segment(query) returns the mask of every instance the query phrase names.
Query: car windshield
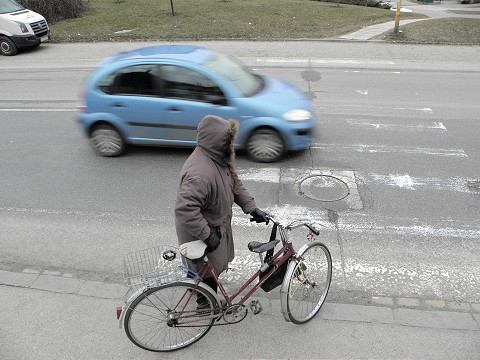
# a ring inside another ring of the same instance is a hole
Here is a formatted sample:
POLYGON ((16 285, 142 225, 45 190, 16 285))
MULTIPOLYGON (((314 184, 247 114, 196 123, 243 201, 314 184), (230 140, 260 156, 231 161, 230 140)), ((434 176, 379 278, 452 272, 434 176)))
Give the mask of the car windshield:
POLYGON ((249 69, 232 59, 222 54, 217 54, 203 65, 219 74, 231 82, 240 92, 245 97, 249 97, 254 95, 262 89, 264 85, 263 79, 249 71, 249 69))
POLYGON ((26 9, 24 7, 14 0, 0 0, 0 13, 10 13, 22 10, 26 9))

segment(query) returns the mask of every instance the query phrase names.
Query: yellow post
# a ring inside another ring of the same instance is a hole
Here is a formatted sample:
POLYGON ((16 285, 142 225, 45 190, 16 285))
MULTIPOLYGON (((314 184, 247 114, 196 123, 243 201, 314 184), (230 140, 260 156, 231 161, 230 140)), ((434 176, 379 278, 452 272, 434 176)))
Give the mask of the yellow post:
POLYGON ((397 0, 396 10, 395 21, 394 33, 397 34, 399 33, 399 29, 400 15, 401 4, 401 0, 397 0))

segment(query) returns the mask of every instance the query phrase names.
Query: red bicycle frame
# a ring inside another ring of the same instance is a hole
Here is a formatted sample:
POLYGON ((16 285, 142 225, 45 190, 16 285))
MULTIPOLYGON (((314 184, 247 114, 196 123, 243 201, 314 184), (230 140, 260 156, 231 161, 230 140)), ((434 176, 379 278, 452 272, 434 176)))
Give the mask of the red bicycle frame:
POLYGON ((239 304, 244 304, 257 289, 280 267, 292 257, 292 256, 296 254, 291 243, 287 242, 269 261, 270 265, 268 269, 263 272, 259 270, 248 279, 231 297, 227 292, 220 281, 216 272, 212 264, 209 261, 200 272, 200 276, 196 281, 196 286, 206 274, 210 274, 215 280, 222 294, 229 305, 232 305, 233 300, 239 296, 256 278, 260 278, 260 274, 265 274, 255 286, 246 294, 240 300, 239 304))

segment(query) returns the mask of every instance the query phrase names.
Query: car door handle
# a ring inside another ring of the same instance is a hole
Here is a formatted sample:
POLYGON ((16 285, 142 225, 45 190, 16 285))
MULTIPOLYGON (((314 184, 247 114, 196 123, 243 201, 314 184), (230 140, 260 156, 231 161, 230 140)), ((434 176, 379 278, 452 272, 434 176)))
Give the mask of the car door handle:
POLYGON ((113 107, 118 108, 124 108, 125 106, 124 104, 120 103, 115 103, 114 102, 113 107))
POLYGON ((172 112, 180 112, 182 111, 181 108, 176 107, 173 106, 166 109, 169 111, 172 112))

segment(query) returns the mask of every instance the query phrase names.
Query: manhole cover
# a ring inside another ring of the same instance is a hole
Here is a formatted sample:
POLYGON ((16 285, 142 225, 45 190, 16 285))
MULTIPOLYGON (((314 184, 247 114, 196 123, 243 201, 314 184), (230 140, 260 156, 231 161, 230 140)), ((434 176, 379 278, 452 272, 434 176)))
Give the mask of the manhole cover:
POLYGON ((310 175, 299 182, 299 194, 307 197, 311 199, 326 202, 340 201, 346 198, 350 193, 350 189, 346 182, 332 175, 310 175))
POLYGON ((318 71, 312 70, 304 70, 306 71, 302 71, 301 75, 304 80, 306 81, 310 81, 315 82, 321 80, 321 75, 318 71))

